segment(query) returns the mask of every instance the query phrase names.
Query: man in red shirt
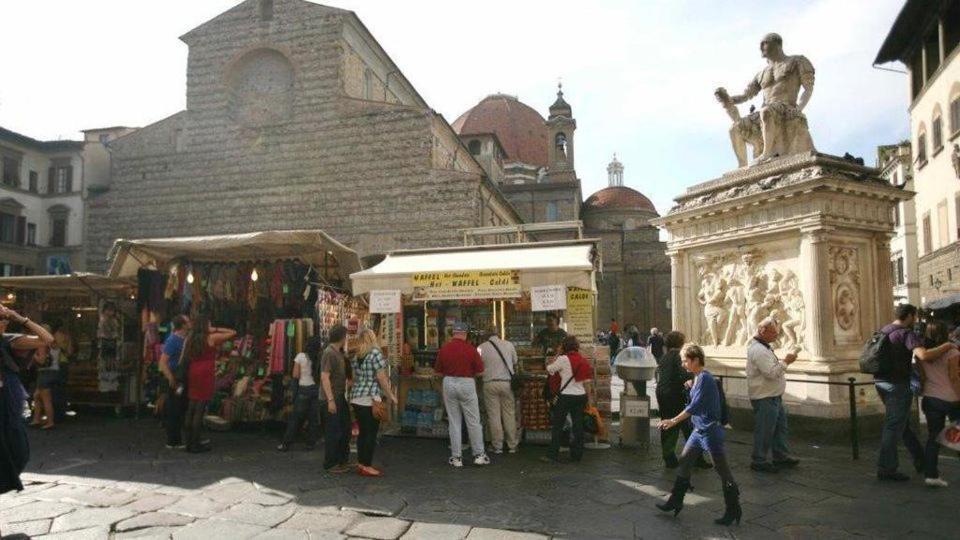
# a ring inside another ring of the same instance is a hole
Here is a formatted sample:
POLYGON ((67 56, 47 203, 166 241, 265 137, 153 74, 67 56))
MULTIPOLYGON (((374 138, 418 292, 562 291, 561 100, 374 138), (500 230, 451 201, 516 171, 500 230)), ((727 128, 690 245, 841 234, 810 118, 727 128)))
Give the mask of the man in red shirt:
POLYGON ((434 370, 443 377, 443 397, 448 418, 451 455, 448 461, 452 466, 459 468, 463 466, 462 457, 462 440, 461 427, 464 419, 466 422, 475 465, 488 465, 490 461, 484 450, 484 445, 475 377, 482 375, 484 368, 482 359, 477 349, 466 341, 468 329, 467 324, 457 321, 453 326, 453 338, 442 346, 438 352, 434 370))

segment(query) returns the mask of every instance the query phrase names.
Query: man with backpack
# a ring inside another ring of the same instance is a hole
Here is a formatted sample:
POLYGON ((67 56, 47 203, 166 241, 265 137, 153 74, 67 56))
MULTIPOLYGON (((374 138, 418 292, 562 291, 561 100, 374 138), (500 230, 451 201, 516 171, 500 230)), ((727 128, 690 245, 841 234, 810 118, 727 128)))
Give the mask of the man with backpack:
POLYGON ((505 439, 508 453, 516 453, 519 442, 517 433, 514 389, 516 377, 518 360, 515 346, 509 341, 499 338, 497 326, 489 328, 490 337, 478 347, 484 365, 483 380, 483 394, 493 454, 502 454, 504 450, 503 445, 505 439))
POLYGON ((913 459, 914 468, 919 472, 923 471, 924 462, 922 445, 909 426, 909 417, 913 398, 910 388, 910 377, 912 358, 927 361, 935 359, 951 349, 957 349, 957 345, 948 343, 929 349, 923 347, 923 339, 913 328, 918 319, 917 307, 909 304, 902 304, 896 308, 896 320, 880 329, 869 341, 860 360, 861 371, 874 375, 876 389, 885 407, 885 415, 878 461, 878 479, 885 481, 906 481, 910 478, 898 471, 897 441, 902 438, 913 459))

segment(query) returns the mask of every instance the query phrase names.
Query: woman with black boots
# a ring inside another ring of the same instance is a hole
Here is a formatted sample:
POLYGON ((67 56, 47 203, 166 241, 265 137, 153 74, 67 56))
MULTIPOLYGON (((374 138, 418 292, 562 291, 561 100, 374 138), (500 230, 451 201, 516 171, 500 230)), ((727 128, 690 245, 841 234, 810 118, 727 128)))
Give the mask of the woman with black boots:
POLYGON ((725 514, 714 522, 721 525, 729 525, 736 521, 738 525, 743 514, 739 501, 739 492, 726 459, 724 449, 724 431, 720 423, 721 411, 721 400, 718 385, 712 374, 704 369, 705 355, 700 346, 690 343, 681 350, 682 366, 695 377, 688 406, 679 414, 671 419, 661 420, 658 427, 662 430, 667 430, 691 418, 694 429, 681 454, 679 468, 672 492, 666 503, 656 505, 662 511, 671 511, 676 515, 682 510, 685 494, 690 488, 690 477, 692 468, 705 451, 710 453, 722 482, 725 505, 725 514))

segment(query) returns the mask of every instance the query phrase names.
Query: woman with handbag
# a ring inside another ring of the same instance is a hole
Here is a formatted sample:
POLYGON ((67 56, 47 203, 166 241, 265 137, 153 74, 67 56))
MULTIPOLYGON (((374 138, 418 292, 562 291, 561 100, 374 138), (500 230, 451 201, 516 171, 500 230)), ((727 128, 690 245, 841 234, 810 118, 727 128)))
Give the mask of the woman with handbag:
MULTIPOLYGON (((922 401, 921 406, 927 420, 928 434, 924 456, 924 467, 925 485, 932 487, 947 487, 948 483, 940 477, 938 465, 940 446, 938 438, 946 423, 948 417, 952 423, 960 420, 960 352, 952 349, 933 360, 927 361, 918 361, 920 372, 922 401)), ((948 342, 948 329, 945 321, 932 321, 927 323, 925 335, 928 348, 936 347, 948 342)))
POLYGON ((575 336, 569 335, 561 343, 561 353, 548 363, 547 372, 553 377, 559 377, 559 386, 551 400, 551 442, 546 459, 552 462, 559 462, 560 438, 568 416, 572 419, 572 427, 570 446, 570 457, 573 462, 581 461, 584 448, 584 411, 592 403, 589 381, 592 377, 592 371, 588 361, 579 352, 579 342, 575 336))
POLYGON ((383 473, 372 466, 380 422, 387 419, 387 405, 382 401, 384 397, 396 404, 397 399, 392 390, 387 373, 387 363, 379 347, 377 336, 372 330, 365 328, 360 332, 356 354, 351 363, 354 377, 350 393, 350 401, 359 425, 359 434, 357 438, 358 472, 361 476, 380 477, 383 473))
POLYGON ((223 343, 235 337, 237 332, 232 329, 213 327, 207 315, 200 315, 195 321, 184 347, 183 356, 187 363, 187 393, 189 400, 184 426, 187 452, 196 453, 210 451, 210 446, 201 442, 200 438, 203 420, 207 406, 214 394, 216 361, 217 355, 223 343))

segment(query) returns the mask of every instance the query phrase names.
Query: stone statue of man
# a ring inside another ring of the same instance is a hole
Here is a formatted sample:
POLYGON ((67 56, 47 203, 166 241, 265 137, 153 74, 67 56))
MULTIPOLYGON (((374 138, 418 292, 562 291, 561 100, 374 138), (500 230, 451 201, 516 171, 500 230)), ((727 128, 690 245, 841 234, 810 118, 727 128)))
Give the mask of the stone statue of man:
POLYGON ((774 158, 814 150, 806 119, 802 112, 809 101, 814 87, 814 67, 808 59, 799 55, 790 56, 783 54, 782 39, 778 34, 772 33, 765 35, 760 45, 761 55, 767 59, 767 66, 749 83, 742 95, 730 96, 725 88, 717 88, 715 96, 729 114, 734 123, 730 130, 731 141, 740 167, 747 166, 746 144, 753 146, 754 164, 774 158), (735 106, 753 98, 763 91, 763 104, 758 110, 742 118, 735 106))

